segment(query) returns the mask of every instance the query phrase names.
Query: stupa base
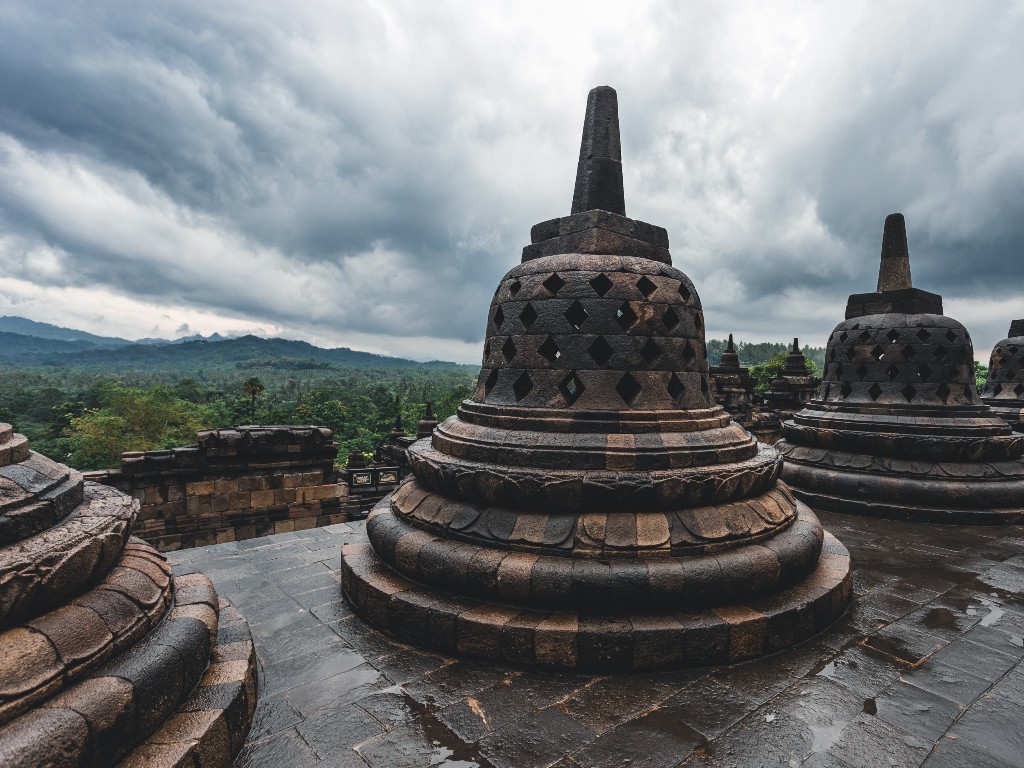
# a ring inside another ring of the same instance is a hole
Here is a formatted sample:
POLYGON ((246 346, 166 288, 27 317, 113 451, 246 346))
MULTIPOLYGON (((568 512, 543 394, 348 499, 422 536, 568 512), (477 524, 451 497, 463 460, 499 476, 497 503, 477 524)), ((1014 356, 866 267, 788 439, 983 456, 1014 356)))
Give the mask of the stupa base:
POLYGON ((816 510, 914 522, 962 525, 1004 525, 1024 523, 1024 482, 1020 480, 1024 466, 1021 461, 977 463, 948 462, 944 463, 913 462, 834 452, 826 453, 824 458, 832 463, 820 465, 808 462, 795 455, 813 450, 791 446, 784 442, 780 445, 786 460, 783 477, 793 494, 801 501, 816 510), (867 471, 857 471, 836 466, 841 462, 854 465, 859 462, 867 471))
POLYGON ((341 585, 344 597, 358 615, 370 625, 405 642, 449 654, 473 657, 507 664, 591 672, 628 672, 677 667, 715 665, 742 661, 777 652, 819 633, 844 613, 852 597, 849 552, 827 531, 818 565, 804 581, 774 594, 725 607, 668 614, 626 614, 606 615, 558 611, 536 611, 508 605, 466 599, 423 586, 396 573, 376 556, 364 531, 341 549, 341 585))

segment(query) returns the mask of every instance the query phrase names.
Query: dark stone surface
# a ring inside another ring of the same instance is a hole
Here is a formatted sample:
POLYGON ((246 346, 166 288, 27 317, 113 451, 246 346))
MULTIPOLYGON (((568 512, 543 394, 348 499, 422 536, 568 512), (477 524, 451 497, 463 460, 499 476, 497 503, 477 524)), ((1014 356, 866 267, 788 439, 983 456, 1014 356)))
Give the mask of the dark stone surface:
POLYGON ((338 591, 308 610, 291 591, 303 582, 284 575, 313 561, 337 575, 337 549, 357 535, 358 527, 347 524, 264 539, 258 548, 233 543, 173 554, 174 561, 204 570, 248 618, 263 617, 266 626, 254 635, 268 693, 260 699, 252 735, 237 765, 254 768, 317 764, 353 766, 453 764, 466 766, 537 765, 581 768, 590 765, 730 766, 799 765, 809 768, 864 766, 1020 766, 1019 724, 1024 703, 1024 529, 918 525, 825 513, 822 519, 851 549, 856 597, 849 612, 826 632, 784 652, 732 666, 608 677, 540 672, 499 664, 487 665, 416 651, 368 628, 355 618, 338 591), (339 667, 326 666, 324 651, 313 665, 293 666, 289 649, 272 640, 275 633, 312 619, 338 636, 339 667), (942 647, 911 664, 864 641, 867 636, 913 638, 933 634, 942 647), (332 733, 321 734, 323 754, 300 735, 314 733, 306 723, 335 721, 352 739, 342 747, 332 733), (267 620, 268 601, 276 607, 267 620))

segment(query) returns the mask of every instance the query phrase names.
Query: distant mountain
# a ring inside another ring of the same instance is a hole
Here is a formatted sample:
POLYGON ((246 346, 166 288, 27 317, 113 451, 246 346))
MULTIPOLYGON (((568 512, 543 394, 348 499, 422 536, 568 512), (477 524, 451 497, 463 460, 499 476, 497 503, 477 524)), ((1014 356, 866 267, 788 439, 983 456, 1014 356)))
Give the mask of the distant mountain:
POLYGON ((94 370, 141 371, 151 372, 169 370, 183 372, 222 369, 326 369, 338 367, 353 368, 462 368, 457 363, 434 361, 425 363, 352 350, 348 348, 323 349, 303 341, 274 338, 266 339, 250 335, 237 338, 214 340, 202 339, 177 343, 153 344, 130 344, 116 348, 101 348, 82 341, 66 342, 0 332, 0 357, 29 366, 61 366, 94 370))
POLYGON ((0 332, 33 337, 40 339, 74 342, 85 342, 94 347, 122 347, 135 343, 122 338, 101 336, 78 330, 61 327, 46 323, 39 322, 16 316, 0 316, 0 332))

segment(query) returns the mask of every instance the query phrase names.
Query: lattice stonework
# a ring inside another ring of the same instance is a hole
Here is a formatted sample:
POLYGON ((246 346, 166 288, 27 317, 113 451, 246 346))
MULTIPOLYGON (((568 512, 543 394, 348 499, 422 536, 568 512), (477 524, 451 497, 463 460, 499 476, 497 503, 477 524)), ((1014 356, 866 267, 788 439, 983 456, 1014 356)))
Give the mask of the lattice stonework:
POLYGON ((707 407, 708 373, 701 304, 690 280, 670 267, 662 265, 659 274, 650 274, 646 272, 570 269, 519 274, 502 282, 493 301, 477 398, 487 403, 540 405, 559 408, 707 407), (622 386, 622 372, 631 371, 631 381, 622 386), (564 386, 569 372, 575 385, 571 390, 564 386))

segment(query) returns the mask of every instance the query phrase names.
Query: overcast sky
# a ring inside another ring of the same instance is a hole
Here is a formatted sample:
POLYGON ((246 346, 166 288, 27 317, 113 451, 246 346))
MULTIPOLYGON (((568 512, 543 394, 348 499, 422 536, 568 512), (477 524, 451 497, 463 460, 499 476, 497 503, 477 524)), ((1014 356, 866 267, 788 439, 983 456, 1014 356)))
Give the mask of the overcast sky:
POLYGON ((569 213, 587 90, 606 83, 619 91, 627 215, 667 227, 675 265, 693 278, 705 306, 709 337, 822 343, 842 316, 846 294, 874 290, 884 216, 902 210, 907 219, 915 286, 944 294, 946 311, 971 329, 980 359, 1024 311, 1024 2, 580 2, 262 2, 255 0, 147 2, 0 0, 0 312, 126 338, 252 331, 403 356, 479 362, 487 305, 502 274, 518 263, 532 223, 569 213))

